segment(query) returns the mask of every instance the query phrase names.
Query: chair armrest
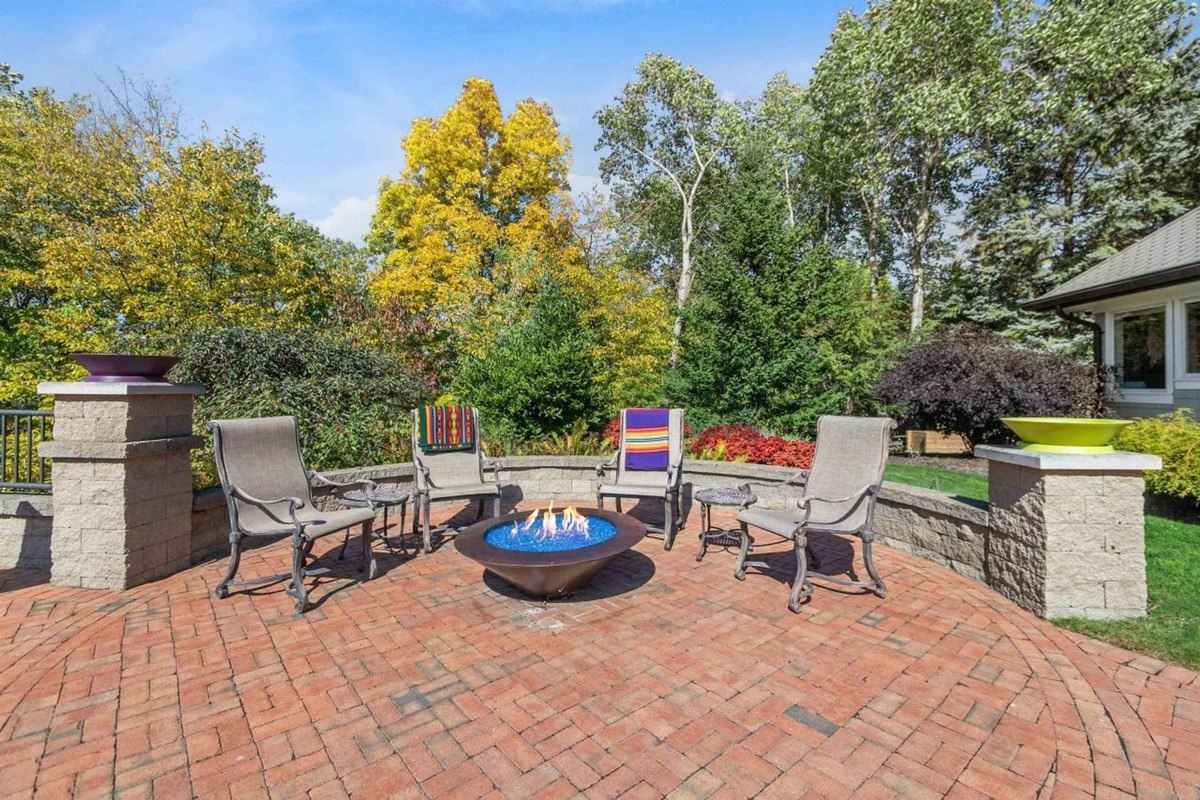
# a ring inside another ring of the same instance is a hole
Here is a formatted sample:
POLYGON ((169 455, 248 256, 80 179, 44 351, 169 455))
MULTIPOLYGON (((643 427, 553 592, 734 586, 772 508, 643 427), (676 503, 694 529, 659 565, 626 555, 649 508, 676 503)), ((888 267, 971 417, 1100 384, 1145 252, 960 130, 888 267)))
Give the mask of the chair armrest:
POLYGON ((596 473, 598 477, 603 477, 606 470, 615 468, 619 454, 615 454, 606 461, 602 462, 596 466, 596 473))
MULTIPOLYGON (((413 457, 413 462, 414 472, 419 471, 425 483, 428 487, 437 488, 436 484, 432 480, 430 471, 428 467, 414 450, 413 457)), ((416 480, 416 476, 414 473, 414 486, 419 487, 420 483, 416 480)), ((416 488, 417 493, 420 494, 420 489, 416 488)))
POLYGON ((377 484, 371 480, 363 479, 346 482, 338 482, 314 471, 308 471, 308 479, 320 486, 332 487, 335 491, 332 493, 336 496, 344 490, 354 488, 362 488, 369 507, 374 508, 374 504, 370 499, 370 493, 377 488, 377 484))
POLYGON ((777 481, 750 481, 743 485, 748 486, 752 485, 770 487, 778 487, 792 485, 803 485, 807 480, 809 470, 801 470, 784 479, 777 481))
POLYGON ((855 509, 864 499, 877 493, 878 489, 877 485, 868 485, 847 496, 838 498, 828 498, 806 494, 797 500, 797 506, 805 511, 804 516, 797 527, 804 527, 808 522, 812 510, 811 503, 815 501, 833 504, 844 503, 854 501, 852 506, 847 511, 847 515, 855 509))
POLYGON ((486 471, 489 470, 493 473, 493 480, 496 484, 500 482, 500 474, 501 464, 495 460, 485 458, 482 463, 482 469, 486 471))
POLYGON ((800 471, 780 482, 780 485, 802 485, 806 483, 810 470, 800 470, 800 471))
POLYGON ((302 528, 304 523, 300 522, 295 512, 306 505, 305 501, 296 497, 284 497, 272 500, 265 500, 254 497, 242 491, 236 487, 228 487, 225 492, 231 497, 256 506, 260 508, 273 520, 284 525, 291 524, 296 526, 298 533, 302 528), (287 502, 289 519, 284 519, 273 512, 270 507, 279 505, 287 502))

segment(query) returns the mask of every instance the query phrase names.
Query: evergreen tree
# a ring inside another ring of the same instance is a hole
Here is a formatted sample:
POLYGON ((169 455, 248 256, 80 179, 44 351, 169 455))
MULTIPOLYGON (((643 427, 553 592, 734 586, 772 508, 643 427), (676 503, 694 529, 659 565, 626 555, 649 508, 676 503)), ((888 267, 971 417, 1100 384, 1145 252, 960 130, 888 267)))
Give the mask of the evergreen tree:
POLYGON ((1200 202, 1200 46, 1193 34, 1194 6, 1185 0, 1133 0, 1115 5, 1108 0, 1047 0, 1025 15, 1007 41, 1006 76, 1000 98, 981 114, 979 135, 986 148, 986 175, 972 193, 965 224, 974 246, 958 274, 957 292, 944 300, 943 316, 965 316, 1035 345, 1064 347, 1065 326, 1053 317, 1018 312, 1017 304, 1051 289, 1200 202))
POLYGON ((536 296, 532 299, 528 316, 501 333, 494 346, 480 355, 463 358, 454 377, 451 390, 460 401, 476 406, 490 433, 519 441, 567 429, 581 420, 592 427, 601 424, 607 412, 606 388, 598 379, 604 367, 594 352, 598 333, 584 321, 586 308, 582 297, 545 275, 536 296))
POLYGON ((820 414, 862 411, 870 404, 871 387, 901 326, 897 307, 888 300, 872 300, 870 271, 860 264, 835 255, 825 246, 814 243, 813 226, 804 220, 790 225, 788 202, 769 154, 774 143, 755 134, 738 151, 725 199, 715 214, 714 232, 700 252, 696 294, 687 311, 678 370, 668 376, 668 391, 674 403, 687 407, 694 420, 754 423, 792 434, 811 434, 820 414))

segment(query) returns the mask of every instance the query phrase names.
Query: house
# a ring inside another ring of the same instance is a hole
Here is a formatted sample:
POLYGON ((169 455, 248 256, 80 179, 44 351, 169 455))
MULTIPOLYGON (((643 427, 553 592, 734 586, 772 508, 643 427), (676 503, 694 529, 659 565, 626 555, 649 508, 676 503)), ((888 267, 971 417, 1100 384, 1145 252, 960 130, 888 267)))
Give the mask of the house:
POLYGON ((1102 262, 1023 306, 1028 310, 1053 311, 1072 319, 1089 314, 1097 336, 1097 348, 1105 363, 1113 368, 1116 380, 1115 410, 1123 417, 1151 416, 1179 408, 1200 409, 1200 207, 1183 215, 1102 262))

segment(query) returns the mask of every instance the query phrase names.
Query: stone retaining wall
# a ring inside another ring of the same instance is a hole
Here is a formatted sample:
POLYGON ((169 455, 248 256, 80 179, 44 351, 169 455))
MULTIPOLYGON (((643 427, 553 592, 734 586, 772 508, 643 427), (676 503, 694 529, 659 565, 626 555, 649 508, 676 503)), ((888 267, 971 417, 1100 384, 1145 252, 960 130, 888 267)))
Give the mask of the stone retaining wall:
MULTIPOLYGON (((1027 608, 1046 615, 1061 608, 1045 601, 1046 580, 1037 564, 1046 559, 1045 542, 1028 541, 1025 546, 1016 546, 1003 519, 995 518, 986 503, 913 486, 885 482, 876 511, 876 528, 884 544, 949 568, 993 588, 1027 608), (1022 570, 1038 573, 1030 586, 1013 587, 1012 576, 1022 570)), ((598 457, 531 456, 500 459, 505 504, 514 504, 528 498, 593 504, 599 481, 595 472, 598 457)), ((0 566, 48 567, 51 502, 47 496, 0 496, 0 566)), ((692 499, 694 491, 706 488, 751 483, 760 505, 776 509, 789 508, 797 490, 770 486, 794 474, 794 470, 763 465, 685 460, 684 516, 698 513, 692 499)), ((228 554, 228 519, 224 499, 219 489, 207 489, 194 494, 191 519, 191 563, 228 554)), ((381 485, 407 491, 412 489, 413 471, 410 462, 330 472, 329 477, 340 481, 367 478, 381 485)), ((1125 584, 1102 587, 1116 593, 1125 584)))
POLYGON ((52 524, 53 502, 50 496, 42 494, 0 494, 0 568, 16 567, 45 570, 50 570, 50 543, 52 524))

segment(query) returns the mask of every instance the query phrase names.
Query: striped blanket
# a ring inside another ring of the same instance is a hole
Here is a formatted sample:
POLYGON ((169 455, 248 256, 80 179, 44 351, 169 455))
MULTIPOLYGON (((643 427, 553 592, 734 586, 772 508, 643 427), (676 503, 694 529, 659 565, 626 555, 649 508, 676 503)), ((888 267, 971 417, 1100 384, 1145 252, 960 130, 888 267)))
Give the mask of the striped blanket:
POLYGON ((474 450, 476 439, 473 410, 470 406, 451 405, 449 406, 424 406, 418 413, 418 445, 425 454, 454 451, 474 450))
POLYGON ((629 470, 642 471, 666 471, 669 465, 669 409, 661 408, 629 408, 625 414, 625 468, 629 470))

